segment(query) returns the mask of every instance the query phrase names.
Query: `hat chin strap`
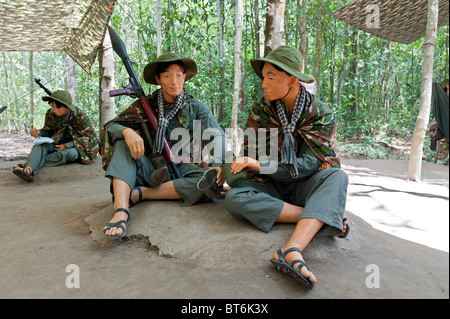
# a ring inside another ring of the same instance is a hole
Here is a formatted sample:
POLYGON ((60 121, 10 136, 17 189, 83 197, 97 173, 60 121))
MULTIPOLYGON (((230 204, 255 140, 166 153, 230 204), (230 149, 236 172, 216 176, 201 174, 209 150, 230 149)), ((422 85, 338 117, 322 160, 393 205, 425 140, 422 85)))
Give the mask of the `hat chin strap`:
POLYGON ((290 94, 292 87, 290 88, 289 89, 287 93, 281 100, 284 101, 285 98, 290 94))
POLYGON ((162 89, 162 85, 161 88, 161 90, 166 94, 169 96, 173 97, 175 99, 175 103, 176 101, 178 96, 175 96, 175 97, 170 94, 164 90, 162 89))

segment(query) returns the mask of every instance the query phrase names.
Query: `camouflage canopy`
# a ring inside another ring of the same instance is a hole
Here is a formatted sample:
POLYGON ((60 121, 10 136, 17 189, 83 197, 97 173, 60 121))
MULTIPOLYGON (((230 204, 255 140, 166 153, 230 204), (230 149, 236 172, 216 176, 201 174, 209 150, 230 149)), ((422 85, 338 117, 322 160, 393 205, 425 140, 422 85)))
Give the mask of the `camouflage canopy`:
MULTIPOLYGON (((416 0, 412 1, 400 0, 355 0, 332 13, 332 16, 356 28, 384 39, 405 44, 409 44, 425 36, 427 27, 428 13, 428 0, 416 0)), ((438 23, 439 27, 449 22, 449 0, 439 0, 439 19, 438 23)))
POLYGON ((103 37, 114 7, 115 0, 0 0, 0 51, 64 51, 88 73, 96 57, 98 49, 103 37))

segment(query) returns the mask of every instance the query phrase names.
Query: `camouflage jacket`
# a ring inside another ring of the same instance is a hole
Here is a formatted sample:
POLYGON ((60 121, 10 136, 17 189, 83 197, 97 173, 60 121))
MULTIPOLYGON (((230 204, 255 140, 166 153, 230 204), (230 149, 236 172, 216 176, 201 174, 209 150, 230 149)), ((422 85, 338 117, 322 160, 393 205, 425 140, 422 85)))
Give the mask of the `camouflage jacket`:
MULTIPOLYGON (((310 106, 305 108, 298 122, 296 131, 294 133, 294 144, 298 158, 303 154, 299 154, 299 145, 304 142, 308 145, 312 152, 322 163, 320 170, 332 167, 340 168, 341 157, 337 155, 336 150, 337 126, 337 121, 335 115, 313 95, 309 93, 311 96, 311 102, 310 106)), ((281 122, 277 114, 276 106, 264 98, 253 105, 247 120, 247 127, 252 128, 256 131, 260 128, 265 128, 269 129, 274 128, 278 130, 278 157, 281 161, 281 148, 284 137, 281 122)), ((266 145, 266 154, 270 153, 269 137, 267 137, 266 145)), ((248 143, 246 139, 244 152, 248 152, 248 143)), ((259 154, 257 149, 256 154, 259 154)))
POLYGON ((88 116, 80 109, 76 106, 75 111, 69 109, 67 115, 59 117, 50 108, 46 113, 44 126, 41 131, 47 131, 49 136, 53 139, 55 144, 63 144, 67 135, 71 135, 74 147, 80 155, 81 164, 90 164, 94 160, 98 153, 99 149, 99 145, 94 126, 92 124, 88 116))

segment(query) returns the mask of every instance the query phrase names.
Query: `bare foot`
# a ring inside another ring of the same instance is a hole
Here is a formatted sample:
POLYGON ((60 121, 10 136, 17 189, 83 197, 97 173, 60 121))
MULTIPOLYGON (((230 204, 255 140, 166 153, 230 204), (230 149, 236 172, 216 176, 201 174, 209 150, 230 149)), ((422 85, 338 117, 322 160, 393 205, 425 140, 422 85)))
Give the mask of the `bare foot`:
MULTIPOLYGON (((118 236, 122 235, 124 231, 122 228, 118 227, 113 227, 107 230, 108 226, 104 227, 104 232, 106 236, 112 236, 110 237, 118 236)), ((109 223, 112 224, 122 221, 128 221, 128 216, 126 213, 121 211, 117 211, 109 223)), ((126 230, 127 224, 124 222, 122 222, 120 225, 124 227, 125 231, 126 230)))
POLYGON ((26 167, 26 162, 24 163, 16 164, 14 167, 14 169, 24 169, 22 168, 26 167))
POLYGON ((334 236, 337 237, 342 237, 345 233, 347 230, 347 226, 348 222, 346 218, 343 221, 343 232, 340 234, 334 236))

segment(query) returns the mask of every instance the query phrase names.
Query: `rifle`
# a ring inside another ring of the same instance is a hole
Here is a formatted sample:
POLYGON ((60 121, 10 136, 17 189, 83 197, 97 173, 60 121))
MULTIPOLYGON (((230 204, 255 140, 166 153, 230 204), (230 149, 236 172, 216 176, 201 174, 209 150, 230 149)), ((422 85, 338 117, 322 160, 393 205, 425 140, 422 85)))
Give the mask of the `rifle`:
MULTIPOLYGON (((121 59, 130 77, 130 85, 126 86, 121 90, 110 91, 110 96, 112 97, 122 95, 126 95, 138 98, 143 109, 155 134, 156 134, 158 127, 158 120, 148 99, 146 96, 129 58, 124 43, 111 26, 108 26, 110 36, 113 49, 121 59)), ((176 178, 181 178, 182 175, 178 166, 175 162, 175 158, 169 145, 166 138, 164 138, 163 156, 166 162, 174 174, 176 178)))
POLYGON ((52 92, 42 84, 41 85, 41 80, 36 78, 34 78, 34 79, 37 85, 38 84, 50 97, 52 94, 52 92))

